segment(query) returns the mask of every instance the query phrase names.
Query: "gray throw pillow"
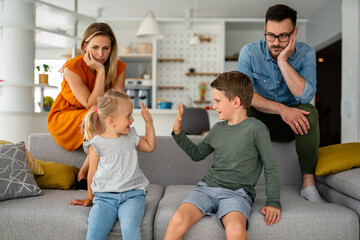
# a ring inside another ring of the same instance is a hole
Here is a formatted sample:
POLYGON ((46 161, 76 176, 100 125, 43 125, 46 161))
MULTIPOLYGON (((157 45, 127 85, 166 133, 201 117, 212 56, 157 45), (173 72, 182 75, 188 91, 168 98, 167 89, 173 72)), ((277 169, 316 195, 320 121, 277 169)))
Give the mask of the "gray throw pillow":
POLYGON ((41 190, 37 185, 35 180, 31 169, 26 158, 26 151, 24 142, 18 142, 20 143, 1 145, 0 148, 0 201, 9 199, 42 195, 41 190))

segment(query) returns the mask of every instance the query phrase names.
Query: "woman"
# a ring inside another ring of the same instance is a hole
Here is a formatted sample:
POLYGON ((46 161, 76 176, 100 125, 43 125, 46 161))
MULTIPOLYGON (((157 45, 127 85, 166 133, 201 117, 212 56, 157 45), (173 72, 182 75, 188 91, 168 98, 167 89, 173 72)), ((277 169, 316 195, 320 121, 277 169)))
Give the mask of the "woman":
MULTIPOLYGON (((116 38, 110 26, 105 23, 93 23, 86 29, 81 41, 81 50, 83 54, 67 61, 60 71, 63 75, 62 90, 54 102, 48 116, 48 128, 50 133, 54 136, 55 140, 60 146, 69 151, 73 151, 81 146, 84 139, 81 127, 84 117, 90 109, 96 107, 97 99, 110 89, 124 91, 125 83, 125 72, 126 64, 118 60, 118 50, 116 38)), ((88 159, 86 159, 78 175, 78 181, 87 178, 88 164, 88 159)))

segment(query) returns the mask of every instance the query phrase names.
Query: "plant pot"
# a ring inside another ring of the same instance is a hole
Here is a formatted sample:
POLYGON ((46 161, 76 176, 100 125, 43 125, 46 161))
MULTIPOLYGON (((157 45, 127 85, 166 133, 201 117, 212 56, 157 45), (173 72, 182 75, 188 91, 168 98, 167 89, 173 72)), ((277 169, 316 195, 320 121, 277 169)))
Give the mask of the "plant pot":
POLYGON ((39 84, 48 84, 48 74, 39 74, 39 84))

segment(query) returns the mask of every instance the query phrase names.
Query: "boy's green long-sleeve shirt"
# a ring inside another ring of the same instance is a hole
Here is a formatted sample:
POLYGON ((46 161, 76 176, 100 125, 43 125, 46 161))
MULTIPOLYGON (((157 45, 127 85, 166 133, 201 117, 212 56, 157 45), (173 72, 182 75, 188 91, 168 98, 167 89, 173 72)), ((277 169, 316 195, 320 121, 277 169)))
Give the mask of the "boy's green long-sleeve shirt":
POLYGON ((250 196, 254 201, 256 193, 254 188, 260 176, 263 165, 266 182, 266 205, 281 209, 280 198, 280 183, 278 170, 268 131, 265 125, 255 118, 248 118, 238 124, 234 125, 228 125, 227 121, 219 122, 215 124, 203 141, 197 145, 188 139, 186 135, 182 132, 176 135, 172 134, 176 142, 187 154, 193 161, 201 161, 214 151, 214 157, 213 164, 208 173, 202 180, 211 187, 221 187, 233 190, 243 188, 250 196))

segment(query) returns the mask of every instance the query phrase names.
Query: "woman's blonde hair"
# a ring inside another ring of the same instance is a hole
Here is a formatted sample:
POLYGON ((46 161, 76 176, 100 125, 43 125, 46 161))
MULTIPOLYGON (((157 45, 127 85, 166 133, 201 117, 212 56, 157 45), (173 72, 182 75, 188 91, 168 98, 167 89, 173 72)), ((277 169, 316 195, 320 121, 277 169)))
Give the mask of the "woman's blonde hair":
POLYGON ((94 23, 89 26, 85 31, 82 38, 81 43, 81 50, 84 55, 85 51, 84 47, 86 42, 87 44, 93 37, 98 36, 106 36, 110 38, 111 44, 111 52, 109 57, 104 64, 105 70, 105 90, 112 88, 116 81, 117 75, 117 69, 118 51, 118 47, 116 39, 114 34, 112 30, 108 24, 97 22, 99 23, 94 23))
POLYGON ((132 104, 131 100, 127 94, 117 90, 111 89, 106 92, 103 96, 98 98, 97 108, 89 111, 85 118, 85 127, 84 136, 87 141, 93 138, 97 129, 98 123, 104 128, 107 117, 116 117, 120 113, 129 105, 126 104, 132 104))

